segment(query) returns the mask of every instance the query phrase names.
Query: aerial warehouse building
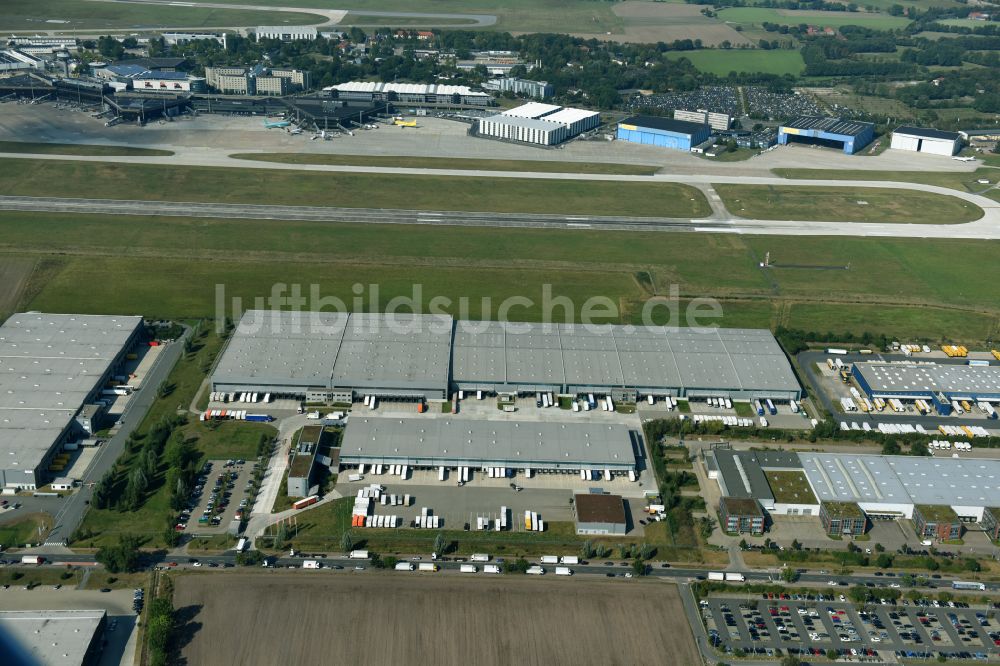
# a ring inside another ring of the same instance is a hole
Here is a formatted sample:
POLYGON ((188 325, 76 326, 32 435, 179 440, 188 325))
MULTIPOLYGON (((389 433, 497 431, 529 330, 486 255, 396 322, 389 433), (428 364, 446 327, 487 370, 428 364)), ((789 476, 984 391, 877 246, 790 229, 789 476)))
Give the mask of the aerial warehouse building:
POLYGON ((792 143, 801 143, 842 149, 845 154, 855 154, 871 143, 874 138, 874 124, 865 122, 846 120, 836 118, 812 116, 804 116, 779 127, 778 136, 778 144, 785 145, 792 143))
POLYGON ((961 147, 962 135, 957 132, 950 132, 934 129, 900 126, 892 134, 890 147, 893 149, 947 156, 955 155, 961 147))
POLYGON ((651 116, 633 116, 619 123, 616 136, 618 140, 686 151, 704 142, 710 137, 712 130, 708 124, 651 116))

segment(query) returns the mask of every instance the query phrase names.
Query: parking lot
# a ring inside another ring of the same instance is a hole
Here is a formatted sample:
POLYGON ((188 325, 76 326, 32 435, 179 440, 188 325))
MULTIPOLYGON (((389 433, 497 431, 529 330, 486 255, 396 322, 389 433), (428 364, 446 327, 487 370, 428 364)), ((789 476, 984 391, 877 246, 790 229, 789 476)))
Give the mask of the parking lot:
POLYGON ((188 534, 217 534, 225 532, 230 522, 235 519, 239 512, 247 513, 248 496, 252 491, 252 482, 255 461, 231 460, 216 460, 207 462, 197 480, 197 485, 192 491, 187 510, 181 514, 177 526, 178 531, 188 534))
POLYGON ((902 658, 937 658, 941 653, 948 659, 986 660, 1000 658, 1000 624, 990 610, 964 607, 962 603, 941 604, 925 601, 921 603, 885 600, 858 607, 848 601, 843 590, 808 595, 753 594, 741 597, 712 597, 701 602, 702 617, 711 640, 721 652, 731 653, 739 649, 748 654, 771 656, 780 650, 784 653, 819 656, 835 649, 840 656, 858 661, 879 662, 902 658))

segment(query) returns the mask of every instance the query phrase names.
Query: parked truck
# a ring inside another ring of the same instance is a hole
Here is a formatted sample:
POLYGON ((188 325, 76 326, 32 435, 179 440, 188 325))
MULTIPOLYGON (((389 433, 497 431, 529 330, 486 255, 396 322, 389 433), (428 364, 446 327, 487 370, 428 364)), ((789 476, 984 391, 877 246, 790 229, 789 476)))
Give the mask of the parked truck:
POLYGON ((418 566, 418 570, 421 571, 436 572, 439 570, 439 566, 437 564, 430 562, 426 563, 422 562, 418 566))
POLYGON ((302 567, 304 569, 319 569, 323 567, 320 561, 314 560, 304 560, 302 567))
POLYGON ((478 569, 476 565, 470 564, 462 564, 460 567, 460 573, 477 573, 478 569))
POLYGON ((725 573, 725 580, 728 581, 745 582, 745 576, 740 573, 725 573))
POLYGON ((563 556, 561 559, 561 563, 565 565, 579 565, 579 556, 563 556))
POLYGON ((483 568, 484 573, 493 574, 498 574, 502 573, 501 566, 494 564, 486 564, 483 568))
POLYGON ((369 554, 367 550, 352 550, 349 554, 349 559, 369 559, 369 554))
POLYGON ((490 561, 491 557, 489 554, 477 553, 471 555, 470 560, 474 562, 486 562, 490 561))
POLYGON ((544 575, 545 571, 541 566, 531 566, 526 570, 526 574, 533 575, 544 575))
POLYGON ((560 576, 570 576, 574 573, 572 571, 569 567, 561 566, 557 566, 555 569, 555 575, 560 576))
POLYGON ((25 555, 21 557, 21 564, 37 565, 42 565, 45 561, 45 557, 38 555, 25 555))
POLYGON ((559 564, 559 557, 552 555, 542 555, 539 561, 543 564, 559 564))
POLYGON ((274 417, 266 414, 246 414, 245 420, 249 422, 270 422, 274 420, 274 417))
POLYGON ((726 575, 722 572, 708 572, 708 580, 719 581, 723 581, 726 579, 726 575))
POLYGON ((395 565, 394 569, 397 571, 412 571, 416 568, 412 563, 406 562, 400 562, 395 565))

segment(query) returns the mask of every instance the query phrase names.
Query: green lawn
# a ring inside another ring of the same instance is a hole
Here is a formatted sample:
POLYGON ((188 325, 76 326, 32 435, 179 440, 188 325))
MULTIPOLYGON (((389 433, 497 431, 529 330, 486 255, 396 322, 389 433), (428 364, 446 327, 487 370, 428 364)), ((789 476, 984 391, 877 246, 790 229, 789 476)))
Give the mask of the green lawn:
POLYGON ((954 197, 924 192, 907 191, 904 196, 897 190, 878 188, 850 188, 811 186, 714 185, 714 187, 731 213, 745 218, 779 220, 876 222, 930 224, 954 224, 972 221, 982 217, 983 211, 977 206, 954 197))
POLYGON ((793 179, 884 181, 911 182, 946 187, 966 192, 979 192, 991 186, 976 182, 981 178, 989 179, 993 184, 1000 180, 1000 172, 995 169, 980 168, 973 172, 894 171, 841 170, 835 169, 790 169, 780 168, 771 170, 776 175, 786 178, 793 179))
POLYGON ((731 72, 765 73, 780 75, 789 74, 798 75, 805 66, 799 51, 793 50, 731 49, 702 49, 693 51, 675 52, 670 55, 671 59, 676 60, 683 58, 689 59, 695 67, 701 71, 725 77, 731 72))
POLYGON ((175 155, 173 151, 113 145, 81 144, 49 143, 39 142, 0 141, 0 152, 7 153, 21 153, 44 154, 102 156, 168 156, 175 155))
MULTIPOLYGON (((327 0, 261 0, 252 4, 280 7, 315 8, 332 8, 352 10, 346 19, 349 26, 354 15, 365 17, 365 11, 455 14, 482 14, 498 16, 497 24, 485 29, 492 29, 516 32, 591 33, 618 32, 623 21, 612 12, 612 3, 588 0, 457 0, 342 0, 332 4, 327 0)), ((405 25, 390 17, 379 17, 373 22, 385 25, 405 25)), ((227 4, 246 4, 246 0, 220 0, 227 4)), ((447 25, 453 19, 443 19, 440 24, 447 25)), ((430 22, 424 18, 423 24, 430 22)))
POLYGON ((205 423, 193 420, 185 428, 185 432, 188 437, 197 438, 196 446, 203 454, 205 459, 216 460, 241 459, 250 460, 256 458, 258 445, 262 437, 272 438, 278 433, 274 427, 265 423, 257 423, 226 421, 209 428, 205 423))
POLYGON ((239 159, 268 162, 302 164, 376 166, 387 166, 392 167, 538 172, 614 174, 635 175, 650 175, 656 173, 659 167, 651 166, 590 162, 566 162, 535 160, 497 160, 466 158, 446 158, 391 156, 312 154, 306 153, 238 153, 230 156, 239 159))
POLYGON ((337 25, 341 27, 345 26, 382 27, 405 28, 409 27, 420 28, 426 28, 427 26, 456 28, 476 25, 476 21, 471 19, 411 17, 390 17, 360 14, 355 12, 349 12, 337 25))
POLYGON ((175 168, 170 166, 19 159, 0 161, 0 193, 33 196, 53 196, 266 204, 401 208, 405 209, 598 215, 602 214, 699 218, 710 212, 702 192, 685 185, 565 180, 506 179, 438 176, 387 176, 379 174, 325 173, 202 167, 175 168))
MULTIPOLYGON (((294 25, 315 24, 325 19, 315 14, 237 9, 200 8, 177 3, 178 6, 131 4, 82 0, 4 0, 0 14, 0 30, 37 31, 124 28, 142 28, 161 27, 184 28, 290 24, 294 25)), ((269 4, 265 2, 241 4, 269 4)))
POLYGON ((890 16, 882 13, 852 12, 834 12, 803 10, 783 10, 759 7, 737 7, 722 10, 718 12, 719 19, 729 23, 748 25, 758 25, 767 22, 791 26, 803 24, 837 28, 847 25, 855 25, 877 30, 889 30, 907 26, 910 22, 907 18, 890 16))
MULTIPOLYGON (((92 313, 138 312, 154 317, 195 318, 215 316, 216 285, 221 285, 226 298, 267 297, 275 283, 301 284, 305 294, 339 298, 351 309, 354 283, 365 285, 361 309, 382 309, 393 297, 414 294, 414 284, 422 285, 416 299, 425 305, 438 294, 453 300, 445 309, 460 317, 495 318, 501 299, 515 294, 530 297, 535 303, 508 313, 515 320, 541 320, 544 284, 551 285, 551 294, 569 296, 578 308, 591 296, 608 296, 619 310, 608 319, 639 324, 649 296, 669 296, 673 287, 680 298, 672 321, 669 300, 648 302, 652 323, 688 323, 685 313, 694 296, 718 298, 723 318, 699 318, 700 325, 755 326, 793 325, 821 331, 883 327, 904 336, 909 328, 928 336, 980 340, 1000 312, 1000 298, 993 286, 1000 280, 999 243, 987 241, 804 237, 393 226, 390 234, 381 226, 299 222, 0 213, 0 251, 42 258, 44 267, 29 280, 27 308, 92 313), (772 268, 760 269, 757 264, 770 251, 772 268), (376 303, 370 303, 371 283, 379 285, 376 303), (109 247, 128 248, 125 258, 109 247), (464 312, 459 298, 468 298, 464 312)), ((564 310, 555 308, 554 319, 565 319, 564 310)))
POLYGON ((13 522, 0 524, 0 546, 6 548, 17 547, 27 543, 37 543, 44 540, 52 526, 52 518, 48 514, 39 513, 21 517, 13 522))

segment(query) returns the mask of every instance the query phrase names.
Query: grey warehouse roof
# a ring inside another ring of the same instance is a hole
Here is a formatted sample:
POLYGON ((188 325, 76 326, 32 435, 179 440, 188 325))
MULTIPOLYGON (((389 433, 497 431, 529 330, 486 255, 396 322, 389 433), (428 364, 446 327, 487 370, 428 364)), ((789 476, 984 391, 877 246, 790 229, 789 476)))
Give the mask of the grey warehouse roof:
POLYGON ((243 315, 213 375, 213 382, 235 384, 280 384, 323 388, 374 386, 405 389, 434 387, 443 391, 447 388, 452 320, 449 316, 397 314, 361 314, 250 310, 243 315))
POLYGON ((499 114, 482 119, 483 122, 490 122, 498 124, 539 130, 549 132, 564 127, 565 124, 543 118, 539 119, 499 114))
POLYGON ((49 610, 43 611, 13 610, 0 612, 0 630, 5 636, 5 643, 9 646, 18 648, 21 653, 7 654, 8 663, 19 664, 34 663, 52 666, 77 666, 84 663, 86 652, 106 613, 104 610, 49 610))
POLYGON ((545 467, 550 464, 565 466, 575 463, 577 467, 592 468, 634 466, 635 456, 629 431, 625 426, 614 424, 476 420, 456 418, 408 418, 352 417, 346 429, 341 450, 341 461, 350 463, 381 460, 408 461, 466 461, 470 466, 485 465, 516 467, 545 467))
POLYGON ((837 118, 814 116, 805 116, 796 119, 789 123, 783 124, 782 127, 806 130, 817 130, 840 135, 856 136, 873 127, 872 123, 845 120, 837 118))
POLYGON ((899 126, 892 134, 901 134, 925 138, 954 141, 960 138, 961 134, 957 132, 944 131, 931 128, 921 128, 910 126, 899 126))
POLYGON ((0 328, 0 468, 33 471, 104 376, 142 321, 139 316, 115 316, 20 313, 11 316, 0 328))
POLYGON ((750 498, 773 502, 774 497, 763 471, 753 451, 735 451, 731 449, 715 449, 713 453, 718 467, 720 485, 725 496, 745 499, 750 498))
POLYGON ((928 393, 940 391, 951 395, 966 394, 1000 394, 1000 366, 975 366, 951 364, 917 363, 854 363, 854 372, 859 374, 874 392, 886 393, 919 392, 928 393))
POLYGON ((532 324, 493 322, 459 322, 455 328, 452 377, 456 383, 490 382, 512 384, 552 384, 573 386, 648 387, 682 387, 687 389, 798 390, 798 383, 784 354, 769 331, 753 329, 686 329, 659 327, 597 326, 566 324, 532 324))
POLYGON ((810 484, 820 500, 828 500, 885 504, 923 504, 956 506, 993 507, 1000 506, 1000 459, 975 459, 839 454, 801 453, 800 457, 810 484))

